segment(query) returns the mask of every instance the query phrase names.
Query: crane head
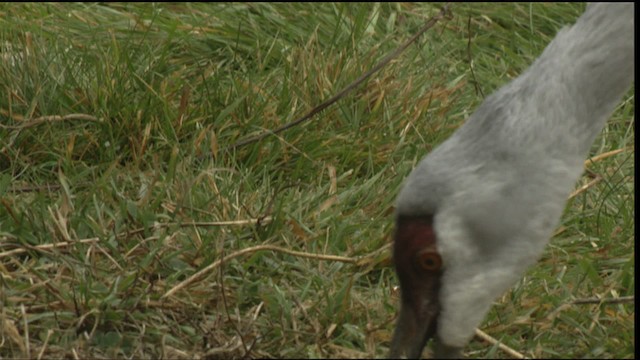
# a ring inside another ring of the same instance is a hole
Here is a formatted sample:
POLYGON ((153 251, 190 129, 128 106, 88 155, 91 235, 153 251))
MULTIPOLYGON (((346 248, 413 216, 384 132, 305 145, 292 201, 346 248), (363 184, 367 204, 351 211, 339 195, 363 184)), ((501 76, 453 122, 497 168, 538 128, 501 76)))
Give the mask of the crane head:
POLYGON ((447 151, 436 151, 427 157, 409 178, 398 199, 393 251, 393 258, 401 289, 401 306, 390 350, 390 357, 419 358, 429 339, 434 340, 436 358, 461 358, 463 348, 474 334, 495 299, 511 286, 528 266, 534 263, 543 250, 546 240, 550 235, 563 208, 563 201, 546 201, 548 192, 536 191, 525 186, 518 188, 518 176, 510 176, 508 171, 498 172, 505 177, 501 180, 491 178, 492 174, 471 170, 456 181, 447 178, 448 168, 437 166, 442 172, 431 166, 454 153, 447 151), (473 188, 467 182, 480 182, 485 186, 473 188))

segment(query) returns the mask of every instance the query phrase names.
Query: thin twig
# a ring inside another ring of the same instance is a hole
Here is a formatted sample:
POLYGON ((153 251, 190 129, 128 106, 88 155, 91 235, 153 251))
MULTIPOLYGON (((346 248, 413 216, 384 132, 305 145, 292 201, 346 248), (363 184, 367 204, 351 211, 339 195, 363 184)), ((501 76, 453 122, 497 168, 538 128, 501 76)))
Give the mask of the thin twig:
POLYGON ((524 355, 502 343, 479 329, 475 329, 475 335, 482 340, 490 343, 493 345, 497 344, 498 348, 506 353, 513 358, 520 359, 527 359, 524 355))
POLYGON ((261 140, 269 135, 279 133, 295 126, 309 119, 342 98, 363 82, 370 76, 378 71, 399 55, 419 37, 425 32, 432 27, 448 13, 450 4, 446 3, 437 15, 429 19, 423 27, 407 41, 385 57, 375 66, 357 79, 344 88, 334 96, 315 107, 305 115, 291 122, 273 130, 267 130, 257 135, 238 141, 226 149, 235 149, 261 140))
MULTIPOLYGON (((39 124, 53 122, 59 122, 71 120, 79 120, 95 122, 100 122, 100 119, 88 114, 69 114, 67 115, 51 115, 43 116, 30 120, 23 122, 19 125, 15 126, 8 125, 4 125, 0 124, 0 127, 5 129, 18 130, 39 125, 39 124)), ((2 111, 2 113, 4 116, 6 111, 2 111)))
POLYGON ((287 254, 298 257, 316 259, 314 260, 335 261, 354 264, 358 261, 353 258, 331 255, 315 254, 289 250, 287 249, 272 245, 260 245, 243 249, 228 255, 217 261, 207 266, 180 283, 161 296, 161 299, 166 298, 174 294, 180 290, 203 277, 205 274, 210 272, 221 265, 223 262, 227 262, 232 259, 238 257, 260 251, 270 250, 287 254))
POLYGON ((43 185, 15 187, 11 188, 7 191, 16 193, 29 192, 45 190, 51 191, 60 189, 62 186, 59 184, 47 184, 43 185))
MULTIPOLYGON (((18 193, 40 191, 45 190, 50 191, 59 190, 63 185, 56 183, 49 183, 42 185, 29 185, 14 187, 8 189, 9 192, 18 193)), ((90 182, 80 182, 73 185, 74 188, 83 188, 87 187, 93 183, 90 182)))
POLYGON ((633 302, 635 301, 634 295, 630 296, 626 296, 615 298, 588 298, 576 299, 564 303, 559 306, 551 312, 545 317, 546 321, 552 321, 558 314, 574 305, 595 304, 615 304, 633 302))
POLYGON ((570 302, 572 304, 615 304, 632 302, 636 301, 634 295, 629 296, 625 296, 616 298, 588 298, 576 299, 570 302))
MULTIPOLYGON (((236 225, 263 224, 270 222, 272 218, 268 216, 261 219, 252 219, 228 221, 208 222, 194 222, 172 223, 157 223, 151 228, 159 229, 173 226, 186 227, 194 226, 199 227, 224 226, 236 225)), ((95 243, 99 241, 99 237, 98 237, 70 241, 65 241, 52 244, 45 244, 33 246, 27 245, 23 245, 23 247, 5 251, 0 253, 0 258, 2 258, 26 252, 30 250, 40 251, 71 246, 76 244, 95 243)), ((146 228, 138 228, 136 229, 122 232, 115 237, 118 238, 123 238, 127 236, 131 236, 143 232, 146 228)))
POLYGON ((268 216, 254 219, 237 220, 229 221, 203 222, 194 222, 172 223, 165 223, 157 224, 156 226, 164 227, 177 225, 181 227, 189 227, 193 226, 200 227, 214 227, 219 226, 240 225, 261 224, 265 224, 272 221, 272 217, 268 216))

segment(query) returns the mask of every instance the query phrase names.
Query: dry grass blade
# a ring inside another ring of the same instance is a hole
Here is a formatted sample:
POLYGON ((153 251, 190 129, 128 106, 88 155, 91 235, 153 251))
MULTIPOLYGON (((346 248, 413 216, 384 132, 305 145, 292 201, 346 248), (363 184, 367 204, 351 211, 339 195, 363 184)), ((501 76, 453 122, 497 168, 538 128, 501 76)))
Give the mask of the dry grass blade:
POLYGON ((28 322, 26 310, 24 304, 20 304, 22 305, 20 306, 23 320, 24 340, 25 345, 26 355, 27 358, 31 358, 31 343, 29 337, 29 322, 28 322))
POLYGON ((587 167, 592 164, 603 160, 615 155, 628 151, 633 151, 634 147, 632 145, 631 147, 627 147, 606 152, 590 158, 588 159, 584 162, 584 166, 587 167))
POLYGON ((569 199, 573 198, 587 190, 603 180, 602 176, 597 176, 597 177, 586 184, 577 189, 570 194, 568 198, 569 199))
POLYGON ((84 244, 95 243, 99 241, 100 239, 96 237, 96 238, 83 239, 75 241, 68 241, 51 244, 45 244, 33 246, 22 245, 28 247, 24 248, 20 248, 4 251, 0 253, 0 258, 2 258, 24 253, 30 250, 34 250, 39 251, 48 250, 56 248, 62 248, 75 245, 76 244, 84 244))
POLYGON ((47 334, 43 344, 38 354, 37 360, 38 358, 38 360, 43 358, 43 356, 47 349, 48 344, 52 334, 54 333, 53 330, 49 329, 48 331, 47 329, 47 334))

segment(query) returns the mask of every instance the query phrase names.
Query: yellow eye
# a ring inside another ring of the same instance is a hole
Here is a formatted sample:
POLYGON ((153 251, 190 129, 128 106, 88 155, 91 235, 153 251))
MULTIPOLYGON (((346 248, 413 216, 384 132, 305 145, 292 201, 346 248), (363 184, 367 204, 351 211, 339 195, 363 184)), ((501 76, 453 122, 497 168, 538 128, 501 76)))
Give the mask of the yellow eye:
POLYGON ((442 260, 440 256, 436 250, 431 248, 426 249, 422 250, 418 253, 418 263, 421 268, 426 271, 432 272, 441 270, 442 264, 442 260))

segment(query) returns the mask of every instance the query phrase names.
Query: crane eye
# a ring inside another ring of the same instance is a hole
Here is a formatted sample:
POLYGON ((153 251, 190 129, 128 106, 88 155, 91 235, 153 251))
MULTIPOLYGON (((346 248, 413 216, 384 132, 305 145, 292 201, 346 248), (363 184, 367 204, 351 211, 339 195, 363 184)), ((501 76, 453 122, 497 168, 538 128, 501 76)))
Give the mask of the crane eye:
POLYGON ((442 260, 438 252, 435 249, 429 248, 420 251, 417 256, 419 266, 424 270, 430 272, 439 271, 442 266, 442 260))

